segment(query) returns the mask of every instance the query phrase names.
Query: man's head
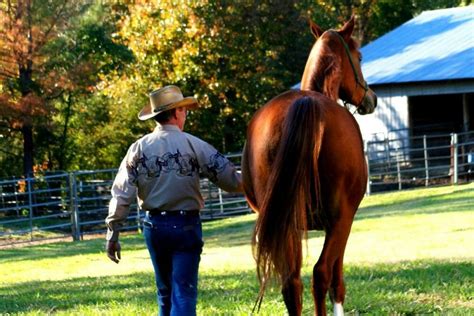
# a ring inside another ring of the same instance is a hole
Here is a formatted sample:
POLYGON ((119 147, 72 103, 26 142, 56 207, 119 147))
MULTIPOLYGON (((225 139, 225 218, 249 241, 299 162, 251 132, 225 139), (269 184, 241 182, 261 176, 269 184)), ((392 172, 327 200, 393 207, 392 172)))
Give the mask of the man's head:
POLYGON ((179 108, 174 108, 160 113, 154 117, 155 121, 156 121, 161 124, 171 124, 176 125, 182 130, 183 130, 187 114, 187 110, 186 107, 177 107, 179 108))
POLYGON ((170 120, 181 118, 185 118, 187 109, 196 109, 199 105, 197 101, 194 97, 183 97, 182 93, 178 87, 171 85, 170 86, 166 86, 160 89, 155 90, 149 94, 150 100, 150 104, 146 105, 140 112, 138 116, 139 120, 146 120, 152 118, 161 123, 170 122, 170 120))

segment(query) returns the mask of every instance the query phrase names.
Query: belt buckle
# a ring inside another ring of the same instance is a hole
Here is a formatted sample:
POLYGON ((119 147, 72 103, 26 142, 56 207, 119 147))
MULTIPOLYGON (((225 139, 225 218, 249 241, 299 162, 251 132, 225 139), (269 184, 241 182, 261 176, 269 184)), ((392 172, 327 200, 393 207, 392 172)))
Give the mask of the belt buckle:
POLYGON ((164 216, 168 213, 166 211, 162 211, 161 210, 160 215, 164 216))
POLYGON ((179 213, 181 215, 186 215, 186 211, 182 210, 180 210, 179 213))

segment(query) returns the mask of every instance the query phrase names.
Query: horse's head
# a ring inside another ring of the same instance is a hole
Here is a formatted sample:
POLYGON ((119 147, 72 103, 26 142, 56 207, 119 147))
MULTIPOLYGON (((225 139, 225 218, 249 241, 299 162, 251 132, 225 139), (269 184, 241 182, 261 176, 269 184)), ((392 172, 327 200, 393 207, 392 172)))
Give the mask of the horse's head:
POLYGON ((332 99, 336 101, 340 98, 345 102, 355 105, 359 114, 368 114, 373 112, 377 104, 377 99, 376 95, 368 86, 363 76, 360 65, 362 57, 356 42, 352 37, 352 33, 354 28, 354 16, 340 29, 324 31, 316 24, 310 20, 311 31, 317 40, 313 47, 307 62, 301 83, 301 90, 312 90, 320 92, 332 99))

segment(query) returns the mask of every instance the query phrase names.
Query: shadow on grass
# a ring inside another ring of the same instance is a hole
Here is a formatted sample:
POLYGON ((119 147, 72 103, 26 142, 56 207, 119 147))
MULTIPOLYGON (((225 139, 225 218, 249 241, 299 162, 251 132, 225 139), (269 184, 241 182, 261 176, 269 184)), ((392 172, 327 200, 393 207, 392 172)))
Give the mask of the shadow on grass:
MULTIPOLYGON (((228 220, 223 220, 215 225, 203 225, 203 237, 205 240, 205 247, 230 247, 251 245, 254 227, 255 227, 256 214, 252 214, 250 215, 242 215, 236 222, 235 218, 228 220)), ((324 231, 313 231, 308 231, 308 239, 325 235, 324 231)))
MULTIPOLYGON (((0 249, 0 263, 14 262, 26 260, 37 260, 49 258, 61 258, 78 255, 99 254, 105 254, 105 238, 99 238, 95 239, 76 242, 61 242, 30 246, 26 247, 4 249, 0 249)), ((122 248, 125 250, 134 250, 143 249, 145 246, 142 235, 137 233, 138 234, 130 234, 121 237, 122 248)))
MULTIPOLYGON (((463 315, 472 310, 474 303, 472 299, 474 270, 471 262, 426 261, 394 263, 369 266, 346 266, 347 295, 345 308, 347 312, 377 315, 384 314, 407 314, 448 313, 456 315, 463 315)), ((123 314, 146 306, 146 312, 156 312, 154 281, 151 273, 136 273, 129 275, 106 277, 77 278, 61 281, 35 281, 0 287, 0 311, 10 313, 38 312, 47 314, 53 312, 80 312, 86 310, 99 314, 110 313, 123 314)), ((249 315, 258 290, 258 286, 254 270, 247 270, 238 273, 230 271, 214 272, 202 272, 200 278, 200 289, 198 309, 198 315, 249 315)), ((284 313, 284 307, 278 288, 268 290, 259 315, 280 315, 284 313)), ((310 286, 310 272, 305 270, 304 314, 310 314, 313 308, 310 286)))
POLYGON ((471 188, 465 188, 453 192, 429 195, 418 197, 409 196, 407 197, 403 197, 390 203, 383 203, 377 204, 359 208, 355 220, 361 220, 371 218, 377 218, 387 216, 413 214, 432 214, 448 212, 473 211, 474 207, 472 201, 474 198, 474 190, 471 188))
POLYGON ((74 311, 77 306, 100 306, 104 307, 114 302, 119 302, 119 305, 125 302, 135 301, 150 306, 156 304, 154 298, 154 283, 152 274, 142 273, 118 276, 98 277, 90 277, 74 278, 62 281, 34 281, 17 284, 11 288, 7 287, 0 287, 0 311, 11 313, 21 313, 35 311, 46 314, 54 312, 71 310, 74 311))
POLYGON ((203 226, 203 239, 204 237, 206 247, 229 247, 250 245, 255 224, 256 217, 255 213, 250 215, 244 215, 237 217, 205 223, 203 226))
MULTIPOLYGON (((26 260, 36 260, 56 258, 62 258, 70 256, 94 254, 103 254, 105 257, 105 239, 98 238, 77 242, 61 242, 15 248, 0 249, 0 263, 15 262, 26 260)), ((205 241, 205 247, 228 247, 246 245, 250 245, 251 241, 255 218, 255 215, 243 215, 243 216, 203 223, 203 237, 205 241)), ((144 249, 145 245, 143 237, 140 233, 132 234, 122 235, 120 239, 123 251, 130 251, 144 249)))

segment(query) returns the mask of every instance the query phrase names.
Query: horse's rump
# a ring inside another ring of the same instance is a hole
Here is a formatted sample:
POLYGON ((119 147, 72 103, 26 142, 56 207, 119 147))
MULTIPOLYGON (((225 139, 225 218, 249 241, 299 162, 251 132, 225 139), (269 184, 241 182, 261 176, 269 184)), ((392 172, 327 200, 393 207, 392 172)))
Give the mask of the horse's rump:
POLYGON ((262 297, 265 284, 272 274, 278 275, 283 283, 296 271, 290 257, 301 253, 302 232, 306 232, 309 228, 322 227, 322 216, 309 216, 308 211, 320 210, 319 203, 319 193, 318 158, 322 138, 321 119, 321 108, 318 100, 322 95, 312 92, 290 91, 272 100, 256 115, 249 128, 249 133, 258 133, 261 143, 247 143, 243 163, 246 167, 251 166, 257 169, 251 170, 252 188, 245 188, 250 202, 259 214, 256 225, 253 242, 259 277, 262 283, 262 297), (253 157, 259 157, 260 163, 247 161, 253 157), (269 121, 273 123, 265 125, 269 121))

